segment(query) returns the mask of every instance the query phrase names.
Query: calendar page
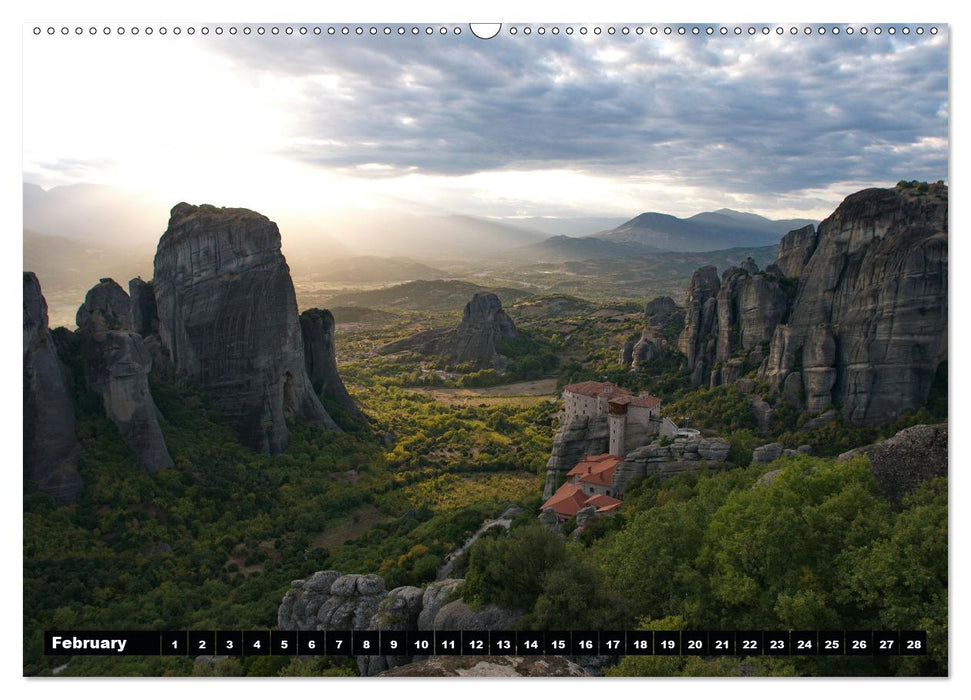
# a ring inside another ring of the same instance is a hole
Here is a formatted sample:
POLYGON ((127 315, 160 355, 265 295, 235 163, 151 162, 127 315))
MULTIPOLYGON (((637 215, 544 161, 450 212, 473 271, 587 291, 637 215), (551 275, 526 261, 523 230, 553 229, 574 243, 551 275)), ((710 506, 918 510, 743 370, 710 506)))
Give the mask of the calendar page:
POLYGON ((23 676, 84 677, 947 677, 948 667, 948 359, 949 25, 931 22, 330 22, 322 5, 319 22, 35 21, 23 25, 23 676))

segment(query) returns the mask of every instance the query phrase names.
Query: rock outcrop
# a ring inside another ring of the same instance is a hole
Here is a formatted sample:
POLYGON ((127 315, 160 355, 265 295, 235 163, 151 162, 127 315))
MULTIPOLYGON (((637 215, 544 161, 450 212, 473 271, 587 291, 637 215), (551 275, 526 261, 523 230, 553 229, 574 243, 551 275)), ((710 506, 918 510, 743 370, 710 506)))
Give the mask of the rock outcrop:
POLYGON ((58 501, 64 503, 74 501, 83 485, 77 468, 80 446, 76 432, 76 420, 74 403, 48 327, 47 304, 36 276, 31 272, 24 272, 23 277, 23 426, 24 478, 50 494, 58 501))
POLYGON ((902 412, 925 405, 937 371, 947 354, 947 189, 942 184, 926 195, 907 188, 865 190, 850 196, 816 229, 808 225, 783 237, 777 262, 759 273, 752 263, 725 271, 720 282, 711 266, 696 271, 688 288, 686 324, 678 346, 687 357, 693 386, 729 384, 757 368, 757 377, 769 385, 773 393, 813 413, 838 405, 845 419, 857 424, 879 424, 895 420, 902 412))
POLYGON ((358 419, 364 417, 354 401, 349 395, 337 369, 334 335, 335 325, 333 314, 329 310, 315 309, 305 310, 300 316, 300 325, 303 338, 305 359, 307 374, 314 389, 317 393, 332 400, 358 419))
POLYGON ((670 333, 672 328, 676 331, 684 322, 685 312, 677 306, 670 297, 662 296, 652 300, 645 305, 645 326, 639 339, 635 341, 627 341, 622 349, 621 362, 629 366, 635 372, 652 361, 662 349, 669 345, 666 334, 670 333))
MULTIPOLYGON (((411 586, 402 586, 387 593, 382 577, 375 575, 342 574, 336 571, 319 571, 308 579, 293 581, 278 609, 278 625, 281 630, 371 630, 388 631, 486 629, 505 629, 519 617, 518 613, 490 604, 474 612, 459 597, 458 589, 463 584, 463 579, 446 579, 429 584, 424 590, 411 586)), ((356 657, 361 675, 376 675, 410 660, 410 656, 369 655, 356 657)))
POLYGON ((306 370, 303 340, 290 271, 282 254, 280 233, 275 223, 254 211, 181 203, 173 208, 166 232, 161 237, 155 259, 154 288, 161 340, 171 357, 177 380, 199 384, 235 429, 244 444, 258 451, 277 453, 285 448, 290 438, 285 419, 293 417, 339 430, 316 396, 306 370))
POLYGON ((554 437, 551 454, 546 466, 547 476, 544 488, 544 499, 551 498, 556 487, 557 472, 570 470, 588 455, 604 454, 609 448, 609 430, 608 421, 605 416, 581 416, 569 423, 561 424, 554 437))
POLYGON ((693 440, 676 439, 670 444, 664 445, 657 441, 630 451, 615 470, 612 486, 615 493, 623 493, 630 484, 639 479, 649 476, 665 477, 703 468, 714 469, 721 469, 733 466, 727 461, 730 445, 729 441, 719 438, 693 440))
POLYGON ((278 610, 278 626, 283 630, 369 630, 369 625, 380 604, 387 595, 383 579, 375 575, 343 575, 335 571, 321 571, 315 573, 310 579, 293 581, 278 610))
POLYGON ((700 386, 709 377, 715 352, 717 313, 717 299, 720 283, 716 268, 712 266, 705 266, 695 271, 689 284, 685 302, 685 327, 678 341, 679 350, 687 356, 688 366, 691 372, 691 381, 693 386, 700 386))
POLYGON ((436 629, 435 624, 436 617, 441 609, 450 602, 459 599, 458 590, 462 583, 463 579, 446 579, 430 583, 425 589, 422 600, 422 608, 417 620, 418 630, 431 630, 436 629))
POLYGON ((84 364, 86 385, 101 396, 106 415, 115 424, 124 440, 133 451, 139 467, 149 472, 154 472, 174 466, 159 425, 159 414, 149 389, 148 378, 152 365, 152 359, 140 336, 131 330, 131 302, 127 293, 110 278, 105 278, 88 292, 76 316, 84 364))
POLYGON ((688 310, 686 324, 679 340, 679 349, 687 355, 693 386, 733 383, 749 368, 755 368, 763 360, 763 352, 786 311, 786 297, 780 277, 776 272, 761 272, 750 257, 740 266, 727 269, 719 282, 713 267, 700 268, 695 274, 689 287, 686 303, 688 310))
POLYGON ((782 456, 784 448, 781 443, 770 443, 753 449, 752 461, 758 463, 769 463, 782 456))
POLYGON ((497 355, 496 344, 504 340, 510 340, 518 338, 518 333, 512 320, 505 312, 498 297, 492 293, 477 293, 464 309, 462 321, 449 341, 450 351, 458 362, 490 363, 495 364, 497 355))
POLYGON ((916 489, 920 484, 936 477, 948 477, 948 423, 935 425, 918 425, 905 429, 888 439, 868 446, 857 448, 839 455, 837 462, 844 462, 861 455, 869 458, 871 472, 884 495, 899 505, 905 496, 916 489))
POLYGON ((515 340, 519 335, 512 320, 505 312, 498 297, 493 293, 484 292, 475 294, 470 302, 465 306, 461 323, 453 329, 436 329, 419 333, 408 338, 385 345, 376 350, 383 355, 406 351, 414 351, 430 354, 446 356, 458 363, 470 363, 479 367, 491 366, 500 370, 508 360, 498 352, 497 347, 503 340, 515 340))

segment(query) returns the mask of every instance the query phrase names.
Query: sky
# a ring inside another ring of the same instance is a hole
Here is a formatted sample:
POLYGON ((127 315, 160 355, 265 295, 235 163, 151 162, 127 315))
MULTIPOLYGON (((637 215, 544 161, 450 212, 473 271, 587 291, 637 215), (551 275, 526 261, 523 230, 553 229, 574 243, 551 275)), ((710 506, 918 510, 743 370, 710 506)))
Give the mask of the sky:
POLYGON ((948 164, 947 25, 908 25, 910 34, 876 32, 873 24, 804 35, 805 24, 688 25, 682 37, 676 25, 508 23, 494 39, 477 39, 465 25, 379 24, 268 25, 264 36, 223 25, 224 35, 158 35, 117 35, 74 35, 34 36, 29 25, 24 28, 24 180, 46 187, 83 182, 125 186, 167 198, 275 210, 308 217, 367 209, 505 217, 633 216, 647 210, 684 216, 725 206, 773 217, 824 218, 846 195, 868 186, 888 186, 900 179, 947 179, 948 164))

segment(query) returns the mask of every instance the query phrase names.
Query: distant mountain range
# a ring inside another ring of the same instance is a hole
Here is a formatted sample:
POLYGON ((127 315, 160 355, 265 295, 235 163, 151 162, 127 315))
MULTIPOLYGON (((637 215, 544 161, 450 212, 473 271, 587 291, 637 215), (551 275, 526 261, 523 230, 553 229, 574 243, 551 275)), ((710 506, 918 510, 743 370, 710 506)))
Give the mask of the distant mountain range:
POLYGON ((816 221, 804 219, 771 220, 754 214, 739 212, 728 209, 721 209, 715 212, 704 212, 685 219, 658 213, 643 213, 612 230, 598 234, 597 238, 618 243, 630 243, 665 250, 700 251, 749 246, 763 246, 776 244, 788 232, 816 221))
POLYGON ((531 259, 552 262, 564 262, 572 260, 617 259, 662 252, 702 252, 744 247, 760 247, 776 245, 783 236, 790 231, 817 222, 809 219, 771 220, 755 214, 720 209, 714 212, 705 212, 683 219, 671 215, 654 212, 643 213, 613 229, 582 237, 555 236, 524 248, 520 253, 531 259))

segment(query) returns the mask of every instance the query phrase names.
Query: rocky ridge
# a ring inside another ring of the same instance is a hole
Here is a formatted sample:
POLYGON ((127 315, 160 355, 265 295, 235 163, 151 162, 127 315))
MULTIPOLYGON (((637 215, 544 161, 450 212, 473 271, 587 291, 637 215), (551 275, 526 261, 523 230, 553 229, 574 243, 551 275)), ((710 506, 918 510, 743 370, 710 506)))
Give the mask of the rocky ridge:
POLYGON ((786 295, 778 268, 774 266, 762 273, 750 257, 741 266, 728 268, 719 280, 715 267, 700 268, 692 277, 686 297, 686 323, 679 340, 679 349, 687 356, 693 386, 707 385, 715 386, 734 382, 763 359, 765 348, 786 311, 786 295))

